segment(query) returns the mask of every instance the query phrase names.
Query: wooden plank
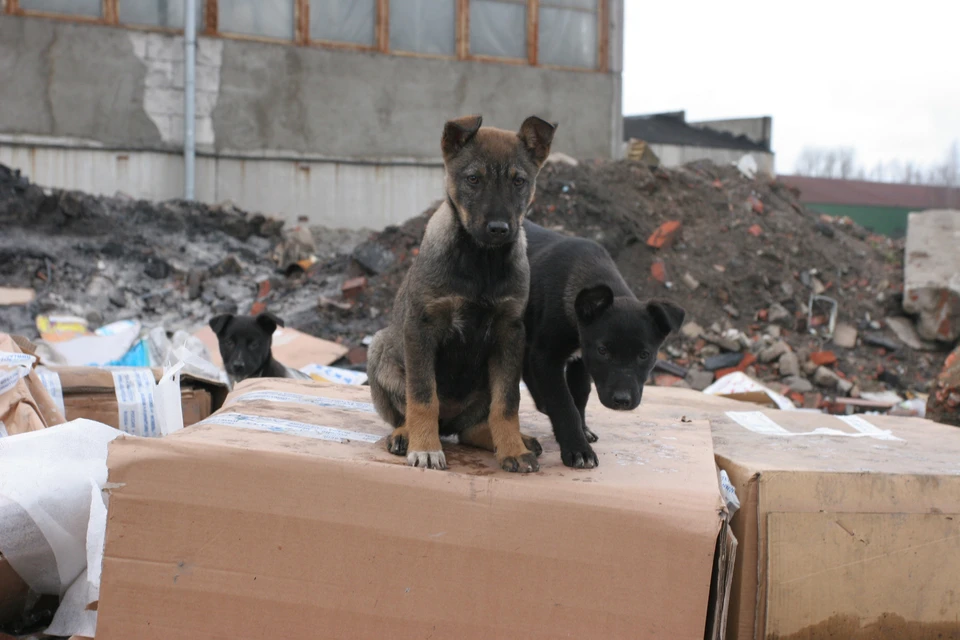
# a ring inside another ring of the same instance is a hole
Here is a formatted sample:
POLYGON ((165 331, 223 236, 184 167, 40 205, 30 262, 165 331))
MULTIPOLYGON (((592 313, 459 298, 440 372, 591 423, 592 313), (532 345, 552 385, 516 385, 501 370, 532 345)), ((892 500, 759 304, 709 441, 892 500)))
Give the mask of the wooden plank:
POLYGON ((389 52, 389 0, 377 0, 376 31, 376 47, 380 52, 385 53, 389 52))
POLYGON ((114 25, 118 24, 119 20, 118 0, 103 0, 102 5, 102 13, 104 21, 108 24, 114 25))
POLYGON ((610 32, 609 25, 609 4, 610 0, 598 0, 598 14, 597 18, 598 28, 598 61, 597 70, 603 73, 609 72, 609 65, 610 50, 609 43, 610 32))
POLYGON ((294 39, 297 44, 302 45, 307 45, 310 41, 310 19, 309 0, 295 0, 295 22, 294 39))
POLYGON ((205 0, 203 20, 202 31, 204 35, 212 36, 217 34, 218 28, 218 0, 205 0))
POLYGON ((463 60, 469 59, 470 55, 469 50, 469 0, 457 0, 456 23, 456 55, 458 59, 463 60))
POLYGON ((530 65, 538 65, 539 14, 539 0, 528 0, 527 7, 527 57, 530 65))

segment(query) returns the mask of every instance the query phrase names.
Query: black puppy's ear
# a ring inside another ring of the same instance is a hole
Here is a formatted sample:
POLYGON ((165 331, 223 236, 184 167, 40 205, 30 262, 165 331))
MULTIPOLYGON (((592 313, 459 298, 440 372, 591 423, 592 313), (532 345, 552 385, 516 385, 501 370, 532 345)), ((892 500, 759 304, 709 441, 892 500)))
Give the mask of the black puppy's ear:
POLYGON ((234 314, 224 314, 213 317, 208 324, 209 326, 218 337, 221 334, 229 322, 234 318, 234 314))
POLYGON ((446 161, 457 155, 470 140, 475 136, 481 125, 482 121, 482 116, 477 115, 473 116, 466 116, 446 122, 442 135, 441 146, 443 156, 446 161))
POLYGON ((647 305, 647 310, 653 318, 658 329, 664 337, 673 332, 678 330, 682 325, 685 317, 685 311, 680 307, 668 301, 650 301, 647 305))
POLYGON ((538 166, 542 166, 550 152, 552 141, 557 125, 556 123, 552 124, 536 116, 529 116, 521 126, 518 135, 530 157, 538 166))
POLYGON ((268 336, 272 336, 278 327, 284 327, 285 325, 282 319, 269 312, 263 312, 256 317, 256 322, 268 336))
POLYGON ((594 287, 586 289, 580 291, 575 301, 575 310, 578 320, 584 324, 589 324, 593 322, 603 314, 603 312, 613 304, 614 296, 612 290, 607 285, 599 285, 594 287))

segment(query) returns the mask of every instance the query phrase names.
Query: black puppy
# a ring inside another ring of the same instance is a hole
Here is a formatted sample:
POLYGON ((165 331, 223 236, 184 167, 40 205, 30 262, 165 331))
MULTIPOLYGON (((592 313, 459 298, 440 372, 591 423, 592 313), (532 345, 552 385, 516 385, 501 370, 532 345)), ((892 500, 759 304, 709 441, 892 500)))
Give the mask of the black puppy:
POLYGON ((568 237, 524 220, 531 274, 531 288, 525 313, 526 345, 523 379, 534 399, 538 410, 549 415, 564 465, 577 468, 594 468, 599 462, 589 443, 598 439, 585 423, 585 410, 593 379, 603 406, 617 410, 632 410, 640 404, 644 385, 657 359, 657 352, 668 334, 681 326, 685 313, 680 307, 665 301, 640 302, 626 283, 606 250, 591 240, 568 237))
POLYGON ((235 316, 231 314, 218 315, 209 321, 209 325, 218 338, 220 353, 228 376, 232 385, 248 378, 266 377, 310 379, 307 375, 285 366, 274 359, 272 353, 272 337, 278 326, 284 327, 283 320, 265 311, 257 316, 235 316))

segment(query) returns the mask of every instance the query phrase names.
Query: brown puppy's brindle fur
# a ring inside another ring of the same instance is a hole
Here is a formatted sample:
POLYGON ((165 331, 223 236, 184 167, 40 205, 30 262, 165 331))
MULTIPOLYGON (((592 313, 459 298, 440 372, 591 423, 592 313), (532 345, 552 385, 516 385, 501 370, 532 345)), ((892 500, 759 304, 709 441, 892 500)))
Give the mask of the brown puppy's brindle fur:
POLYGON ((529 290, 529 270, 522 220, 534 196, 536 177, 549 152, 555 126, 535 117, 528 118, 517 133, 482 127, 480 116, 470 116, 447 122, 441 144, 446 172, 446 202, 431 216, 419 252, 398 293, 390 326, 377 333, 369 349, 368 371, 373 401, 380 416, 395 428, 387 443, 389 452, 407 456, 408 465, 446 469, 440 435, 458 435, 460 442, 494 451, 503 470, 518 472, 537 471, 540 443, 520 433, 518 416, 524 340, 523 317, 529 290))

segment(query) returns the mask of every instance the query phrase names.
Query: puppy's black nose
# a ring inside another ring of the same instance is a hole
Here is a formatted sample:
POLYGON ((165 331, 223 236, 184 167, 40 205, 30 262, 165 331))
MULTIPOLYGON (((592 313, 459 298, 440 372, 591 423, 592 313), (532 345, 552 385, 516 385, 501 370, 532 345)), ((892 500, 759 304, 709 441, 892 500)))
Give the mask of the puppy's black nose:
POLYGON ((631 405, 631 396, 629 392, 625 391, 616 391, 613 396, 613 403, 617 409, 628 409, 631 405))
POLYGON ((487 228, 488 233, 494 236, 505 236, 509 231, 509 226, 507 222, 501 221, 493 221, 488 223, 487 228))

